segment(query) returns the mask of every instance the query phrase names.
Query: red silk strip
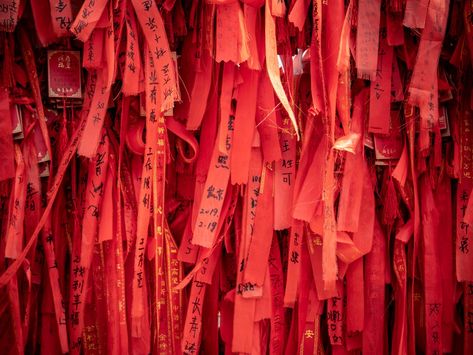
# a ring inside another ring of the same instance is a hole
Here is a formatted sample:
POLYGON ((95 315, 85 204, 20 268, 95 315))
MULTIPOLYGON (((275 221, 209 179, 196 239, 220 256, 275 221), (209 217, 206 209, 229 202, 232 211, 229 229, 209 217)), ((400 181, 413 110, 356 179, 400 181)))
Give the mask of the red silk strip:
POLYGON ((162 118, 159 108, 159 97, 157 92, 156 69, 153 56, 151 52, 147 52, 145 58, 146 92, 146 144, 142 169, 138 198, 137 233, 135 245, 133 276, 133 293, 131 317, 132 327, 132 337, 136 338, 140 338, 147 329, 146 306, 144 302, 146 294, 145 279, 145 270, 144 266, 145 258, 145 252, 148 239, 148 232, 153 195, 153 174, 156 150, 157 150, 158 120, 162 118))
MULTIPOLYGON (((107 311, 110 315, 107 319, 107 327, 110 331, 108 336, 107 347, 113 351, 120 353, 126 353, 128 348, 128 336, 126 326, 125 279, 123 271, 123 259, 121 238, 121 233, 116 233, 112 235, 112 240, 103 243, 104 257, 104 268, 105 272, 104 279, 104 286, 107 291, 107 311), (119 339, 118 343, 115 339, 119 339)), ((112 220, 112 227, 116 229, 117 223, 116 215, 110 217, 112 220)), ((109 181, 114 181, 109 174, 107 181, 107 185, 114 185, 109 181)), ((99 227, 99 237, 102 233, 102 222, 99 227)), ((102 205, 102 210, 106 211, 105 199, 102 205)), ((113 205, 108 207, 114 212, 113 205)), ((107 225, 105 232, 107 234, 109 228, 107 225)), ((112 189, 112 196, 117 191, 112 189)), ((102 214, 101 222, 105 219, 102 214)), ((112 161, 110 165, 117 164, 112 161)))
POLYGON ((273 238, 269 258, 269 268, 267 277, 270 281, 271 307, 271 323, 270 346, 270 354, 281 354, 284 348, 285 334, 285 324, 283 302, 284 292, 282 263, 281 258, 279 243, 277 238, 273 238))
POLYGON ((235 82, 235 64, 231 61, 227 63, 224 63, 222 76, 223 75, 219 101, 220 113, 221 124, 219 126, 218 141, 216 144, 220 153, 226 153, 227 149, 227 141, 228 131, 234 129, 234 116, 230 117, 231 109, 231 103, 233 94, 233 90, 235 82), (225 117, 229 117, 228 124, 225 117))
POLYGON ((381 1, 379 0, 361 0, 358 4, 358 13, 356 45, 356 57, 357 77, 373 81, 376 79, 377 66, 378 60, 376 56, 372 55, 374 53, 378 53, 379 41, 380 11, 381 1))
POLYGON ((93 1, 85 1, 82 5, 78 13, 76 18, 70 26, 71 30, 78 39, 84 42, 88 40, 92 32, 97 25, 108 2, 107 0, 97 0, 93 1))
POLYGON ((419 28, 423 29, 425 26, 426 18, 429 4, 429 0, 407 0, 406 3, 403 25, 410 28, 419 28))
POLYGON ((184 328, 184 335, 182 343, 182 352, 186 354, 198 353, 200 346, 202 327, 202 322, 203 302, 208 285, 200 281, 194 280, 191 287, 191 292, 189 298, 187 317, 184 328))
POLYGON ((82 64, 84 68, 91 69, 100 69, 103 64, 103 44, 105 32, 103 29, 98 29, 98 28, 93 31, 88 39, 84 44, 84 48, 82 64))
POLYGON ((23 156, 19 146, 15 144, 15 155, 16 171, 14 181, 13 193, 11 196, 8 220, 8 227, 6 235, 5 250, 5 258, 17 259, 23 247, 23 229, 25 206, 26 193, 25 176, 25 164, 23 156))
POLYGON ((96 90, 95 90, 88 115, 84 134, 78 148, 78 154, 90 158, 94 156, 98 147, 101 132, 105 118, 110 92, 110 87, 106 87, 106 80, 107 80, 105 71, 101 70, 97 72, 96 90))
MULTIPOLYGON (((339 207, 337 229, 340 231, 357 232, 359 228, 361 206, 362 202, 363 182, 359 175, 364 166, 361 146, 359 142, 352 153, 347 153, 345 160, 345 172, 343 176, 339 207)), ((351 133, 361 136, 363 129, 363 117, 365 113, 367 95, 366 90, 355 97, 351 129, 351 133)))
POLYGON ((0 91, 0 116, 2 117, 0 120, 0 154, 2 157, 0 164, 0 182, 15 176, 15 168, 14 163, 15 155, 15 151, 12 138, 10 132, 12 132, 12 127, 9 97, 7 89, 3 88, 0 91))
POLYGON ((372 354, 376 354, 383 353, 386 345, 384 324, 385 326, 385 284, 386 238, 377 220, 374 227, 373 246, 371 253, 366 256, 365 279, 366 288, 365 301, 365 310, 363 336, 363 353, 372 354))
MULTIPOLYGON (((322 189, 321 172, 319 168, 323 163, 326 151, 326 139, 324 136, 318 145, 312 161, 309 166, 307 173, 303 181, 300 191, 297 191, 297 184, 295 190, 293 208, 293 218, 306 221, 310 221, 316 212, 320 210, 320 208, 322 189)), ((300 170, 298 174, 303 174, 300 170)))
POLYGON ((178 256, 179 261, 189 263, 194 265, 197 260, 198 252, 200 247, 192 245, 192 236, 191 223, 192 222, 188 221, 184 230, 181 241, 179 249, 178 256))
MULTIPOLYGON (((27 242, 40 218, 41 208, 41 198, 40 193, 41 189, 37 159, 36 155, 37 153, 33 142, 30 137, 26 142, 24 150, 26 177, 25 219, 24 231, 27 242)), ((30 254, 30 259, 34 261, 31 266, 31 270, 26 269, 28 264, 24 264, 24 270, 30 273, 28 284, 28 295, 24 318, 23 330, 26 335, 30 330, 34 328, 34 315, 36 308, 36 304, 35 300, 37 296, 37 292, 33 289, 34 285, 39 284, 39 280, 41 272, 41 265, 39 264, 35 247, 30 254)))
POLYGON ((76 254, 73 255, 71 266, 71 294, 74 295, 70 298, 69 311, 69 317, 71 320, 71 335, 70 344, 71 352, 78 354, 83 343, 82 333, 84 329, 85 306, 94 248, 99 228, 99 219, 102 214, 102 201, 105 188, 108 169, 109 151, 109 138, 103 130, 102 137, 95 158, 90 161, 89 166, 85 201, 82 234, 82 239, 77 241, 80 245, 75 247, 76 254))
POLYGON ((96 84, 99 90, 95 90, 94 97, 91 103, 85 134, 78 149, 78 154, 91 158, 95 154, 104 122, 109 100, 111 90, 111 86, 115 73, 115 67, 113 39, 113 33, 112 14, 104 12, 104 16, 108 19, 104 35, 104 49, 107 65, 101 70, 97 70, 97 80, 96 84))
POLYGON ((135 17, 129 5, 126 11, 126 17, 125 15, 126 23, 126 56, 125 67, 123 77, 123 83, 122 92, 126 95, 136 95, 141 92, 142 71, 140 51, 138 49, 138 34, 135 17))
MULTIPOLYGON (((66 266, 60 262, 60 256, 58 259, 57 254, 61 255, 59 238, 55 238, 55 233, 59 233, 52 222, 52 221, 57 209, 48 217, 41 235, 41 241, 44 251, 45 261, 48 271, 48 278, 51 289, 52 299, 57 326, 57 331, 62 353, 67 353, 69 349, 68 344, 67 327, 66 320, 67 320, 65 303, 63 297, 64 292, 61 288, 60 281, 60 277, 59 268, 66 266), (60 251, 56 254, 56 250, 60 251)), ((67 133, 62 129, 60 138, 67 139, 67 133)), ((31 192, 31 188, 27 185, 27 199, 31 192)), ((34 157, 34 163, 37 163, 37 157, 34 157)), ((58 202, 56 207, 61 206, 58 202)), ((67 142, 61 142, 65 145, 67 142)))
POLYGON ((0 7, 2 11, 0 11, 0 31, 13 32, 15 29, 18 19, 19 12, 20 0, 0 0, 0 7))
POLYGON ((380 27, 380 39, 376 77, 372 79, 372 82, 370 88, 370 100, 369 123, 368 131, 370 132, 382 134, 388 134, 390 130, 390 124, 389 120, 390 114, 391 90, 391 77, 392 71, 393 49, 387 42, 387 36, 386 27, 380 27))
POLYGON ((51 218, 47 221, 42 233, 42 237, 41 241, 43 245, 46 262, 46 266, 48 267, 49 277, 53 301, 60 344, 62 353, 66 353, 69 352, 66 322, 67 316, 65 306, 59 282, 60 277, 58 269, 59 267, 54 248, 54 243, 51 225, 51 218))
MULTIPOLYGON (((247 60, 248 68, 254 70, 260 71, 263 66, 264 55, 262 46, 263 42, 263 38, 262 23, 262 16, 256 7, 251 6, 251 4, 244 4, 243 7, 245 24, 247 36, 248 43, 249 57, 247 60)), ((263 3, 261 0, 261 6, 263 3)))
POLYGON ((273 173, 269 166, 263 166, 261 176, 261 184, 257 193, 258 197, 253 232, 249 242, 247 255, 243 275, 243 283, 252 285, 263 286, 264 279, 266 278, 266 270, 264 266, 267 262, 270 252, 273 235, 272 231, 273 227, 273 181, 273 173), (260 222, 265 221, 265 223, 260 222))
POLYGON ((113 191, 114 179, 110 176, 106 180, 102 188, 102 212, 100 216, 99 225, 98 242, 100 243, 113 240, 115 234, 114 219, 114 214, 113 201, 114 195, 113 191))
POLYGON ((50 0, 49 3, 50 3, 51 17, 53 28, 58 37, 67 36, 69 35, 69 28, 72 22, 72 15, 71 0, 50 0))
POLYGON ((364 268, 363 259, 358 259, 350 264, 347 270, 346 276, 347 286, 347 290, 346 301, 347 299, 346 314, 347 319, 346 326, 347 335, 350 335, 356 332, 361 332, 364 330, 365 320, 365 289, 364 268))
POLYGON ((295 116, 283 87, 281 81, 277 60, 276 35, 275 20, 270 11, 270 0, 266 0, 265 11, 265 43, 266 65, 267 72, 272 85, 276 94, 285 110, 286 110, 288 114, 295 131, 298 138, 300 137, 299 131, 295 116))
POLYGON ((189 110, 189 114, 187 122, 187 129, 192 130, 198 129, 204 116, 208 96, 211 88, 212 70, 213 66, 211 57, 206 50, 203 50, 201 58, 201 69, 196 73, 194 83, 191 94, 189 110))
POLYGON ((337 296, 338 292, 336 288, 326 289, 323 278, 322 243, 321 238, 312 234, 308 234, 307 249, 308 247, 312 271, 312 276, 314 280, 317 297, 318 300, 325 300, 337 296))
MULTIPOLYGON (((229 116, 221 116, 219 128, 212 154, 209 170, 202 194, 199 210, 194 227, 193 244, 209 248, 213 246, 215 241, 219 217, 222 211, 222 207, 226 193, 230 174, 230 168, 233 132, 234 128, 233 123, 234 118, 233 113, 227 111, 229 116), (223 140, 225 143, 222 148, 219 143, 223 140)), ((225 85, 226 81, 234 82, 233 75, 229 76, 223 77, 222 90, 231 88, 229 84, 225 85)), ((230 99, 227 92, 226 99, 230 99)))
POLYGON ((54 42, 58 38, 53 28, 53 24, 51 20, 50 9, 49 7, 50 5, 48 0, 39 0, 31 3, 31 7, 34 19, 36 31, 42 45, 46 46, 54 42))
POLYGON ((257 287, 253 284, 244 283, 243 280, 249 244, 254 232, 254 225, 261 181, 262 161, 261 152, 257 149, 253 149, 250 163, 250 167, 243 209, 242 228, 240 241, 236 246, 238 249, 236 269, 237 267, 237 272, 234 307, 233 328, 233 339, 231 347, 232 352, 251 352, 253 340, 253 334, 252 330, 255 317, 256 298, 246 296, 249 295, 256 295, 260 297, 262 292, 261 287, 257 287))
POLYGON ((216 7, 216 36, 215 61, 219 62, 223 61, 228 62, 240 63, 248 59, 248 49, 243 29, 243 13, 241 8, 237 2, 231 2, 227 4, 218 4, 216 7))
MULTIPOLYGON (((470 2, 472 1, 465 1, 465 8, 463 13, 464 15, 464 23, 466 32, 465 39, 467 45, 469 50, 470 56, 470 61, 471 61, 473 50, 473 41, 471 35, 473 28, 473 24, 470 19, 473 12, 473 3, 470 2)), ((460 42, 458 46, 460 48, 464 46, 460 42)), ((454 56, 452 56, 453 60, 454 56)))
POLYGON ((397 282, 394 285, 394 294, 395 302, 400 306, 395 310, 394 321, 393 336, 392 349, 392 353, 400 354, 401 353, 407 353, 407 313, 406 315, 407 307, 407 262, 405 249, 405 245, 399 240, 395 240, 394 250, 393 269, 395 273, 397 282))
POLYGON ((281 160, 281 150, 279 147, 279 140, 276 129, 279 125, 276 113, 276 107, 274 97, 271 88, 271 83, 266 73, 263 73, 260 77, 260 82, 258 86, 258 108, 256 111, 256 126, 258 130, 258 136, 263 154, 263 158, 264 162, 270 163, 281 160))
POLYGON ((162 19, 155 2, 145 1, 131 0, 146 40, 150 52, 152 53, 156 68, 154 75, 150 80, 155 83, 156 91, 153 95, 159 95, 160 109, 161 112, 166 111, 174 106, 174 102, 178 97, 178 86, 177 88, 175 69, 162 19))
MULTIPOLYGON (((334 92, 332 88, 336 89, 336 85, 332 87, 334 83, 331 68, 322 66, 324 62, 323 57, 325 50, 323 38, 322 34, 318 27, 314 25, 311 47, 311 86, 314 91, 312 95, 314 101, 314 105, 321 113, 324 120, 324 129, 327 136, 325 143, 325 157, 326 162, 322 181, 323 221, 323 231, 324 237, 322 259, 323 268, 322 266, 324 289, 330 293, 336 293, 337 264, 336 261, 336 229, 334 211, 334 153, 332 150, 332 145, 334 140, 335 118, 335 102, 330 101, 334 92), (315 83, 315 80, 320 80, 319 88, 315 83)), ((324 21, 323 10, 321 0, 313 3, 313 21, 321 23, 324 21)))
POLYGON ((472 215, 472 208, 469 208, 471 198, 470 198, 473 185, 472 167, 471 163, 473 156, 470 148, 473 137, 473 133, 467 129, 471 124, 471 115, 467 111, 460 120, 459 127, 462 128, 460 138, 460 144, 459 151, 461 161, 460 174, 460 182, 457 187, 456 204, 456 241, 455 246, 456 276, 458 281, 471 281, 473 278, 473 259, 470 252, 473 232, 469 225, 473 222, 472 215))
POLYGON ((171 340, 172 349, 177 352, 180 347, 180 343, 182 338, 183 324, 183 309, 184 305, 182 293, 176 289, 177 286, 183 277, 183 269, 177 258, 177 246, 175 241, 170 232, 169 228, 166 226, 165 231, 166 253, 166 265, 165 265, 167 292, 168 295, 166 304, 167 308, 167 314, 169 322, 168 329, 168 333, 171 340))
POLYGON ((449 0, 437 0, 430 2, 428 7, 425 28, 423 32, 417 55, 417 58, 426 58, 422 62, 418 60, 414 68, 409 88, 410 98, 409 96, 410 103, 415 104, 421 107, 427 104, 430 96, 435 95, 435 89, 437 85, 437 67, 442 43, 445 33, 446 27, 446 23, 448 16, 449 0))
POLYGON ((443 351, 442 341, 443 342, 442 320, 443 308, 441 278, 432 276, 440 274, 439 265, 440 267, 439 257, 440 250, 439 247, 440 237, 437 226, 439 222, 438 211, 435 207, 434 197, 428 181, 424 175, 421 185, 421 193, 423 231, 424 236, 423 241, 424 256, 423 254, 424 266, 425 326, 426 336, 426 349, 427 353, 434 353, 443 351))
POLYGON ((340 46, 337 61, 337 69, 341 72, 338 82, 337 108, 344 131, 347 135, 349 131, 350 105, 350 33, 350 29, 353 13, 353 1, 350 1, 341 30, 340 39, 340 46))
MULTIPOLYGON (((200 204, 203 196, 204 187, 208 176, 208 172, 212 159, 214 149, 214 145, 210 144, 205 144, 200 146, 200 153, 196 163, 195 180, 194 202, 192 212, 192 217, 190 221, 192 230, 193 230, 199 211, 200 204)), ((209 102, 209 106, 205 115, 202 127, 203 132, 202 133, 201 139, 210 142, 215 142, 217 134, 218 96, 218 81, 213 85, 212 95, 209 102)))
POLYGON ((386 22, 387 32, 387 41, 390 46, 404 45, 404 34, 403 30, 402 17, 396 13, 389 12, 386 14, 386 18, 387 24, 386 22))
POLYGON ((294 224, 291 228, 291 233, 288 254, 288 265, 286 283, 284 298, 284 306, 293 308, 296 302, 299 291, 300 284, 299 284, 301 268, 302 239, 304 235, 303 232, 303 225, 300 221, 294 220, 294 224))
POLYGON ((450 180, 444 176, 439 183, 434 196, 437 209, 438 215, 442 216, 442 223, 439 223, 438 235, 446 237, 437 238, 437 256, 439 256, 439 263, 442 285, 441 289, 442 295, 442 340, 444 352, 453 351, 454 343, 453 337, 455 306, 455 288, 454 255, 455 244, 451 242, 454 238, 454 232, 452 226, 454 226, 454 215, 455 211, 452 202, 452 189, 450 180))
MULTIPOLYGON (((154 155, 153 166, 152 188, 153 198, 153 231, 155 246, 155 273, 157 280, 155 288, 156 312, 156 324, 160 324, 157 330, 159 338, 163 333, 168 341, 168 348, 175 350, 179 348, 180 333, 180 327, 176 324, 175 313, 180 313, 173 310, 173 304, 180 305, 180 301, 176 304, 172 289, 170 274, 171 262, 175 272, 176 267, 174 262, 177 261, 177 251, 173 239, 168 230, 164 211, 165 197, 166 153, 166 129, 163 115, 161 113, 158 118, 156 137, 157 139, 156 151, 154 155), (167 295, 166 302, 162 301, 162 292, 167 287, 167 295), (161 326, 165 318, 167 322, 162 328, 161 326), (164 304, 168 304, 170 308, 163 307, 164 304), (169 278, 162 278, 163 274, 169 278), (175 256, 172 260, 171 254, 175 256), (170 313, 168 309, 172 310, 170 313), (162 316, 163 312, 165 317, 162 316)), ((154 111, 154 108, 149 100, 147 105, 154 111)), ((151 57, 149 62, 150 68, 154 68, 151 57)), ((174 281, 174 285, 178 284, 180 276, 178 280, 174 281)), ((179 277, 179 268, 176 269, 179 277)), ((180 322, 178 318, 176 322, 180 322)))
POLYGON ((24 348, 24 344, 23 333, 21 325, 21 320, 19 298, 18 285, 17 278, 11 280, 7 288, 8 295, 11 306, 13 332, 16 340, 16 346, 18 353, 22 353, 24 348))
POLYGON ((231 172, 231 180, 232 184, 241 184, 246 183, 247 179, 251 153, 251 146, 254 138, 258 87, 260 72, 249 69, 245 66, 241 66, 240 71, 243 81, 242 85, 239 88, 237 100, 238 103, 235 114, 233 146, 234 150, 239 152, 239 154, 235 154, 232 158, 230 166, 231 172))
MULTIPOLYGON (((192 275, 196 271, 200 271, 194 275, 198 281, 204 282, 208 284, 212 283, 214 273, 221 256, 221 247, 207 249, 201 247, 199 255, 199 262, 196 268, 192 272, 187 275, 192 275)), ((219 237, 216 243, 221 244, 224 236, 229 232, 236 206, 238 189, 233 189, 227 196, 224 202, 224 206, 223 206, 217 234, 219 237)))
POLYGON ((344 296, 343 287, 340 283, 338 284, 339 296, 337 297, 333 297, 327 301, 327 318, 328 334, 330 342, 334 351, 336 347, 344 344, 345 338, 343 332, 343 325, 345 318, 344 305, 343 298, 344 296))
POLYGON ((289 13, 288 17, 289 21, 293 23, 300 31, 302 30, 307 16, 307 11, 310 4, 310 0, 297 0, 292 2, 292 7, 289 13))

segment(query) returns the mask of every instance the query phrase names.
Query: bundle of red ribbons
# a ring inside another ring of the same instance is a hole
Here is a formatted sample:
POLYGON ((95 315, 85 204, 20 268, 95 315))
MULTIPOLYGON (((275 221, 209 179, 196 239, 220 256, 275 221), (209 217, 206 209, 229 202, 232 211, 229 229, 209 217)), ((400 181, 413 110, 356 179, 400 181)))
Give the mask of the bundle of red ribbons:
POLYGON ((0 347, 5 354, 349 354, 473 354, 473 2, 463 0, 0 0, 0 347))

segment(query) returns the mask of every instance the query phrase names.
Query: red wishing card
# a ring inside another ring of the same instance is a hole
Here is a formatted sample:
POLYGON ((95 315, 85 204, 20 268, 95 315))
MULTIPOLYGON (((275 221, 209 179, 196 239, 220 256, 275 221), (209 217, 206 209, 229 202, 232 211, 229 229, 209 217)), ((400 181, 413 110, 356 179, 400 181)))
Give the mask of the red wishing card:
POLYGON ((378 160, 388 160, 399 159, 402 152, 403 144, 400 127, 399 111, 391 111, 390 130, 389 135, 385 136, 374 134, 374 142, 376 158, 378 160))
POLYGON ((81 98, 81 77, 80 54, 78 51, 55 51, 48 51, 48 95, 52 98, 81 98))

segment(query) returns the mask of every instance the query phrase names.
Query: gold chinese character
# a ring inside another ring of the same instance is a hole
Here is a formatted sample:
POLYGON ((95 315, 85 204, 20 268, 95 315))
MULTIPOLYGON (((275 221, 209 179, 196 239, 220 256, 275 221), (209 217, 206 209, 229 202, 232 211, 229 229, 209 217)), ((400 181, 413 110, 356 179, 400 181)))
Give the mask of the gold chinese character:
POLYGON ((304 334, 305 338, 313 338, 314 336, 314 332, 312 330, 308 329, 309 330, 306 330, 304 334))

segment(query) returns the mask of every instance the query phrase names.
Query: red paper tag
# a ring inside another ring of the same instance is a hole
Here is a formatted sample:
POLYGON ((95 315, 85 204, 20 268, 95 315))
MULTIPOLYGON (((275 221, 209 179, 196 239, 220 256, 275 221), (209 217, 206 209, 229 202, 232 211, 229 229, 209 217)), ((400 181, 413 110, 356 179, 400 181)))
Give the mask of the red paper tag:
POLYGON ((18 14, 19 0, 0 0, 0 31, 13 32, 16 26, 18 19, 18 14))
POLYGON ((374 135, 374 140, 376 159, 381 160, 390 160, 399 159, 402 153, 403 145, 402 138, 399 127, 400 127, 399 112, 397 111, 391 111, 391 133, 387 136, 374 135))

